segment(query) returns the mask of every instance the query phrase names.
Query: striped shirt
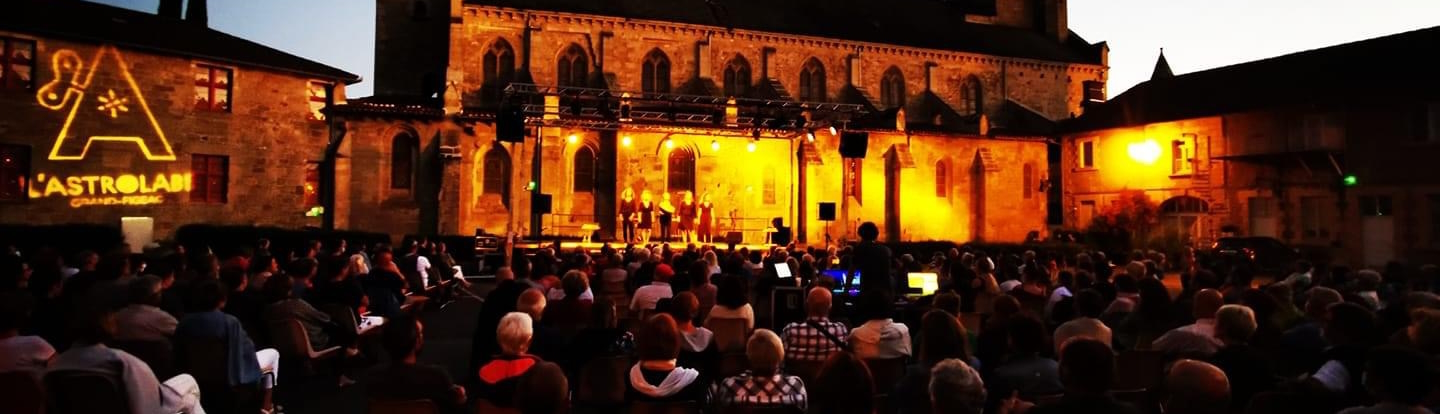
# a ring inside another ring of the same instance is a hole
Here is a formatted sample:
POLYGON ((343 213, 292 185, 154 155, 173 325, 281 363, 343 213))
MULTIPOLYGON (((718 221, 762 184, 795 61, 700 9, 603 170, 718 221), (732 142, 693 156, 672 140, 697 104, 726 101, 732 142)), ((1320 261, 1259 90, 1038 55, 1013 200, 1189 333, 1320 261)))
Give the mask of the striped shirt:
MULTIPOLYGON (((791 360, 814 361, 823 361, 833 353, 841 350, 840 346, 826 337, 821 331, 804 322, 795 322, 787 325, 783 331, 786 358, 791 360)), ((843 323, 831 321, 823 317, 812 317, 808 319, 823 328, 836 338, 843 342, 847 340, 848 334, 848 328, 843 323)))
POLYGON ((711 401, 718 406, 740 405, 749 406, 792 406, 802 411, 807 408, 807 394, 803 381, 797 377, 778 374, 767 376, 755 376, 748 371, 743 374, 726 378, 712 385, 709 391, 711 401))

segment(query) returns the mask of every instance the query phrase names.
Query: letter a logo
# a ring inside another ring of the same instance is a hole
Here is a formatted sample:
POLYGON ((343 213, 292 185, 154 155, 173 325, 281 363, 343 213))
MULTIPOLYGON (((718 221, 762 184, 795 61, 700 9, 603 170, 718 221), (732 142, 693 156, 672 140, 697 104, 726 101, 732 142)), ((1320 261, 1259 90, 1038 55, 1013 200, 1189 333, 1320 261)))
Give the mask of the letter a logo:
POLYGON ((49 160, 83 160, 96 141, 127 142, 135 144, 149 161, 174 161, 176 157, 129 70, 118 51, 112 46, 102 46, 88 67, 76 52, 66 49, 55 52, 52 56, 53 80, 40 88, 35 96, 41 105, 54 111, 66 111, 66 116, 49 156, 49 160), (101 81, 92 83, 98 73, 103 73, 101 81))

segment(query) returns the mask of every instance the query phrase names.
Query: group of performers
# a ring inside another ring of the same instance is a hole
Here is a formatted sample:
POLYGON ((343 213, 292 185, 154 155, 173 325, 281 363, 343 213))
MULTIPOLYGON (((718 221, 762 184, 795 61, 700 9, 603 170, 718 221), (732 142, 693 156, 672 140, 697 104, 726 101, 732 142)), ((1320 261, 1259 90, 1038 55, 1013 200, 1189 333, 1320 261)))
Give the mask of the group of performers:
POLYGON ((658 220, 660 235, 659 242, 671 242, 672 225, 678 230, 680 242, 687 242, 712 243, 714 225, 714 205, 708 193, 704 194, 698 204, 692 191, 681 192, 681 200, 678 206, 671 202, 671 193, 661 192, 661 199, 657 205, 654 201, 652 193, 648 190, 642 190, 638 200, 633 189, 628 187, 621 191, 619 206, 620 216, 622 223, 624 242, 644 244, 650 243, 652 232, 658 220), (678 222, 674 219, 678 216, 678 222))

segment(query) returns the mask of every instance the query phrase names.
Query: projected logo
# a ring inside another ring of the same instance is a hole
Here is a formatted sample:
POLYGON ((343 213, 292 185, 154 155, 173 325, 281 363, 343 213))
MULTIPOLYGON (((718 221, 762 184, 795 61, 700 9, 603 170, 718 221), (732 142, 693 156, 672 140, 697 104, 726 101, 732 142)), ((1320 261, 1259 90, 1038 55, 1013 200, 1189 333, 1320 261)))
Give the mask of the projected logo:
POLYGON ((102 46, 88 64, 74 50, 62 49, 52 55, 53 80, 39 88, 36 97, 42 107, 57 111, 65 111, 66 115, 49 156, 50 160, 83 160, 96 142, 106 141, 133 143, 149 161, 174 161, 176 157, 131 73, 117 49, 112 46, 102 46), (95 82, 97 74, 105 74, 104 79, 115 79, 119 82, 95 82))

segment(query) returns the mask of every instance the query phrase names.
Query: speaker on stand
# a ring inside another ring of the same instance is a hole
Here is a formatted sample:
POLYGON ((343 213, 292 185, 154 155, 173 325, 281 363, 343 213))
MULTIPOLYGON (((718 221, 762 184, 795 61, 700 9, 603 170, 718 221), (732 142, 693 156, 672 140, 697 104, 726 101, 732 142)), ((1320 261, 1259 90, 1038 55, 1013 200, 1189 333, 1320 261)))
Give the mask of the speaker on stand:
POLYGON ((819 220, 825 222, 825 242, 827 247, 831 244, 830 225, 836 218, 836 203, 832 202, 821 202, 818 206, 818 212, 819 220))

